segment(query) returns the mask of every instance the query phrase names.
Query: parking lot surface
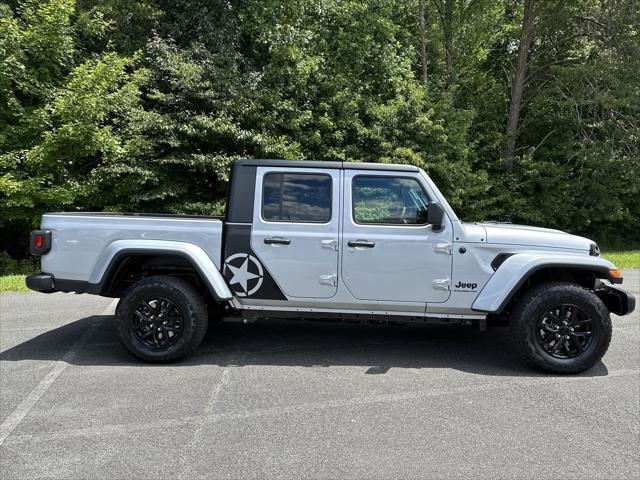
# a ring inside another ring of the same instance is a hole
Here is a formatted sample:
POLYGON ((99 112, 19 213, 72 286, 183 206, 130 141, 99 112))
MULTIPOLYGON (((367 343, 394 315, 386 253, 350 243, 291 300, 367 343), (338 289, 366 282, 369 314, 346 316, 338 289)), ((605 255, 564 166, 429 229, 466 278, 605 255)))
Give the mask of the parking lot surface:
MULTIPOLYGON (((222 325, 211 328, 196 355, 173 365, 150 366, 132 359, 118 343, 112 312, 116 304, 110 299, 82 295, 17 293, 0 295, 0 476, 3 480, 23 478, 482 478, 638 478, 640 471, 640 334, 639 314, 613 318, 614 336, 610 350, 600 364, 579 376, 557 376, 538 373, 525 365, 510 346, 507 328, 479 332, 465 327, 447 328, 288 321, 222 325)), ((625 271, 625 287, 639 297, 640 271, 625 271)))

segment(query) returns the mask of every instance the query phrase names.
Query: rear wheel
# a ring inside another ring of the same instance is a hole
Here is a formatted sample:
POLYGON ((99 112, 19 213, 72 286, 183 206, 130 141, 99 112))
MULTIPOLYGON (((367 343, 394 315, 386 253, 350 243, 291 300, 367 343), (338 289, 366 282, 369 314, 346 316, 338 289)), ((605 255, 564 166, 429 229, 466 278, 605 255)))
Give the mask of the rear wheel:
POLYGON ((577 373, 592 367, 601 360, 608 348, 611 340, 612 330, 609 313, 602 301, 591 291, 574 284, 562 282, 551 282, 535 286, 522 297, 511 314, 511 327, 513 339, 516 347, 527 362, 539 369, 555 373, 577 373))
POLYGON ((119 302, 116 312, 120 340, 126 349, 135 356, 148 362, 167 362, 174 361, 194 351, 202 340, 207 328, 207 310, 205 302, 194 287, 182 279, 165 276, 156 276, 142 280, 131 286, 119 302))

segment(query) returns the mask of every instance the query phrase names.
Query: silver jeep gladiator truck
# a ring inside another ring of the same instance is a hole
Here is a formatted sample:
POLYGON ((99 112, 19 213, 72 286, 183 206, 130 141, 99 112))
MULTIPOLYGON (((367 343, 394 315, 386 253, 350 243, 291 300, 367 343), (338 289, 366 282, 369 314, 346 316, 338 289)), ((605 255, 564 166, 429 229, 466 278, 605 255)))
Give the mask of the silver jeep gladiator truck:
POLYGON ((461 222, 426 172, 414 166, 336 162, 269 160, 241 160, 233 165, 225 217, 96 213, 45 213, 40 229, 31 233, 31 253, 41 256, 41 273, 26 278, 27 287, 40 292, 78 292, 120 298, 116 313, 120 339, 129 353, 149 362, 173 361, 197 349, 210 321, 233 318, 245 321, 268 318, 352 319, 476 325, 484 331, 488 323, 509 323, 516 348, 533 367, 556 373, 576 373, 594 366, 607 351, 612 335, 610 312, 623 316, 635 308, 635 297, 614 285, 622 283, 621 272, 610 262, 599 257, 599 246, 587 239, 555 230, 506 224, 461 222))

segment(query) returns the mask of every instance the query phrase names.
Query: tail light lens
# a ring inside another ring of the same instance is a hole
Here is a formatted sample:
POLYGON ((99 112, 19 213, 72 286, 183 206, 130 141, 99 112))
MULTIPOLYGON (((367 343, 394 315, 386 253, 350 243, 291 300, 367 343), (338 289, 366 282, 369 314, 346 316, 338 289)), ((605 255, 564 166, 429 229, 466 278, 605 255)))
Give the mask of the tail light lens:
POLYGON ((35 230, 31 232, 30 239, 30 254, 39 256, 48 253, 51 247, 51 231, 45 230, 35 230))

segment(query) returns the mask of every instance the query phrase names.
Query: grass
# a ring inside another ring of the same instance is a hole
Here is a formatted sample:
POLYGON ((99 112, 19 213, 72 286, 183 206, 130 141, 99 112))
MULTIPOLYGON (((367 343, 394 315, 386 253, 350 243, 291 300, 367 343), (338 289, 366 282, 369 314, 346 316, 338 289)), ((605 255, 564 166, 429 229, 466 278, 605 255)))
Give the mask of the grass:
POLYGON ((25 285, 25 275, 7 275, 5 276, 0 276, 0 292, 26 292, 30 291, 25 285))
POLYGON ((615 264, 619 268, 640 268, 640 250, 616 250, 614 251, 604 251, 601 256, 615 264))
MULTIPOLYGON (((640 268, 640 249, 636 250, 617 250, 605 251, 602 253, 602 257, 614 263, 617 267, 622 269, 627 268, 640 268)), ((25 275, 6 275, 4 276, 0 276, 0 292, 26 292, 31 291, 25 287, 25 275)))

